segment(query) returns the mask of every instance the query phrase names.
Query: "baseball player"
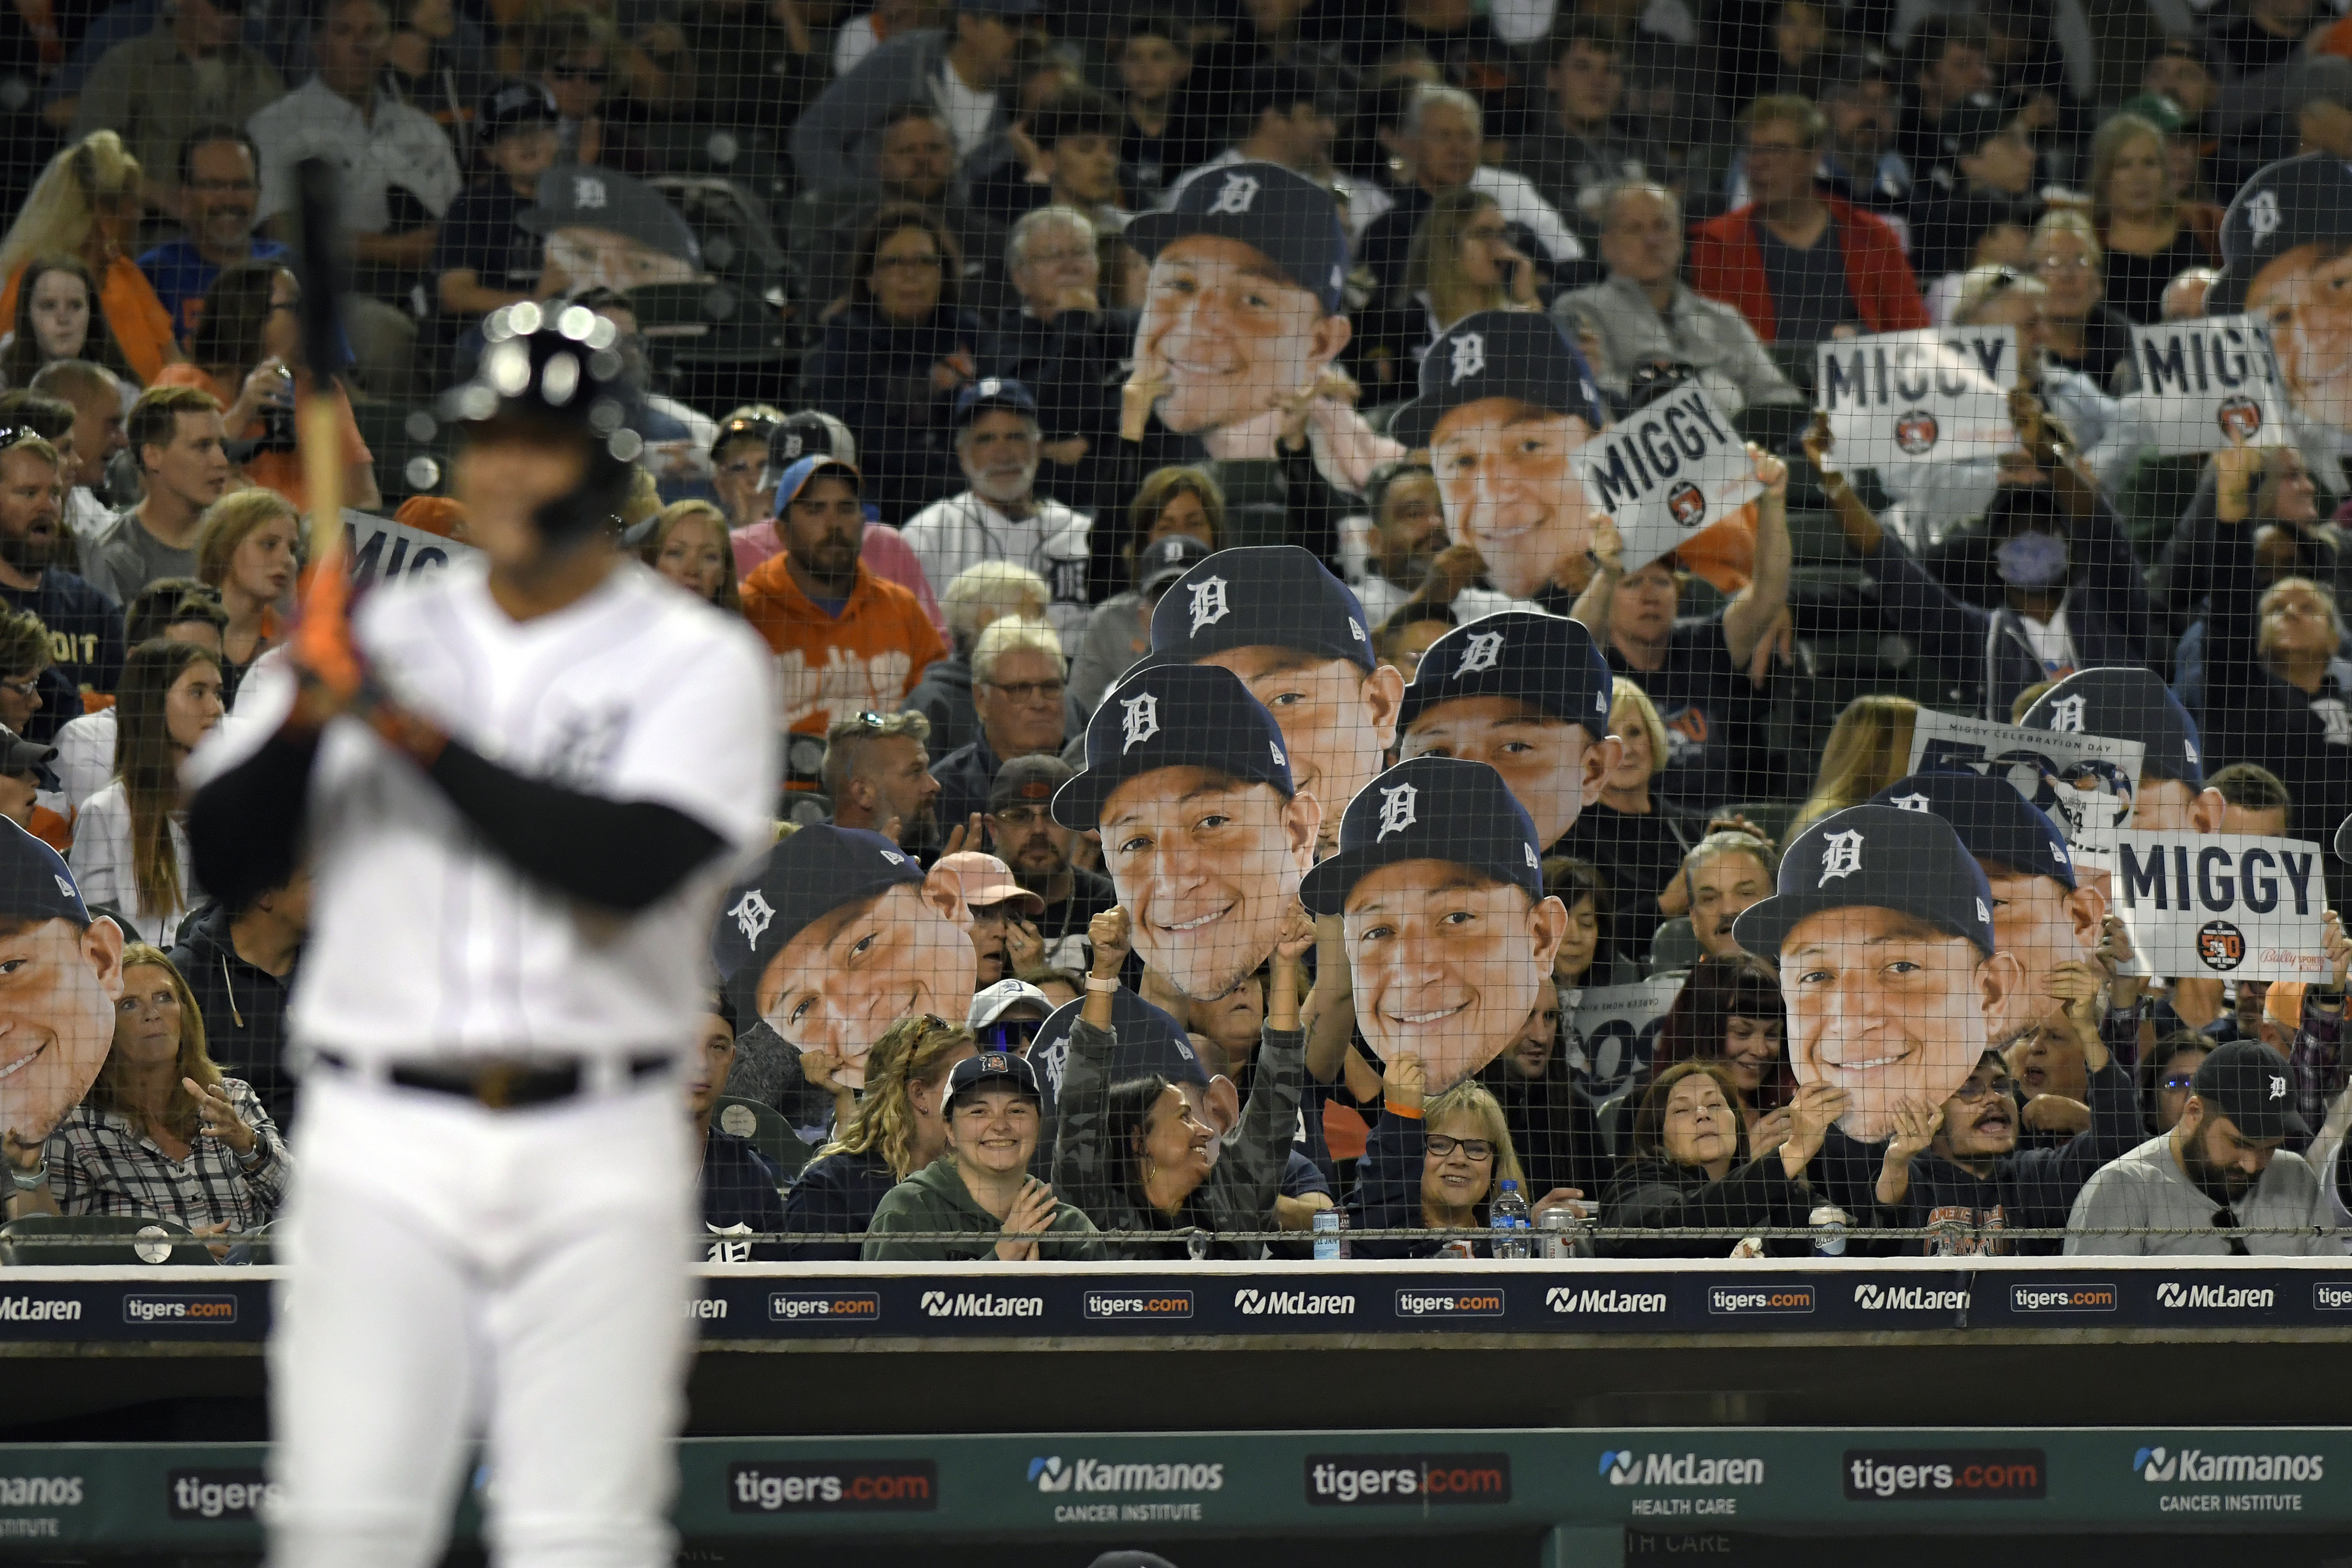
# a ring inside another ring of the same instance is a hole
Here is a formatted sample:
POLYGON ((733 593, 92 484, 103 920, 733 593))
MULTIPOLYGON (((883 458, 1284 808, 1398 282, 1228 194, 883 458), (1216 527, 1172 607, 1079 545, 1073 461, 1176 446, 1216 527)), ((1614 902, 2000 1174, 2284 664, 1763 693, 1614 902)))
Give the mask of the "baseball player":
POLYGON ((0 1149, 14 1184, 4 1190, 12 1219, 21 1205, 54 1209, 38 1200, 48 1181, 42 1151, 47 1136, 93 1084, 112 1044, 125 937, 113 919, 89 916, 62 857, 10 820, 0 819, 0 1149))
POLYGON ((760 1018, 804 1055, 822 1053, 834 1083, 861 1088, 866 1054, 885 1030, 903 1018, 929 1014, 950 1019, 964 1016, 974 990, 977 960, 960 882, 952 869, 929 874, 889 840, 868 831, 821 825, 803 828, 773 846, 727 889, 710 933, 711 956, 740 1018, 760 1018))
POLYGON ((1340 810, 1381 768, 1395 734, 1404 677, 1392 667, 1377 664, 1360 605, 1351 591, 1302 547, 1285 545, 1221 549, 1188 570, 1161 596, 1151 615, 1151 661, 1219 665, 1235 674, 1279 724, 1295 785, 1324 807, 1321 852, 1329 852, 1340 810))
POLYGON ((234 905, 247 890, 280 884, 307 845, 314 910, 290 1023, 304 1077, 300 1184, 283 1228, 293 1260, 270 1347, 274 1437, 270 1560, 283 1568, 412 1568, 436 1559, 463 1477, 469 1426, 484 1423, 493 1476, 488 1535, 501 1563, 646 1568, 670 1560, 671 1440, 681 1415, 688 1253, 658 1239, 698 1230, 691 1135, 677 1071, 705 1008, 699 948, 730 865, 768 835, 777 791, 768 657, 746 630, 618 553, 614 530, 642 445, 625 419, 612 328, 585 309, 521 305, 492 318, 477 376, 444 404, 459 443, 452 479, 480 556, 377 590, 343 620, 340 569, 319 573, 289 658, 254 708, 194 759, 190 840, 204 884, 234 905))
POLYGON ((1940 1104, 1975 1069, 2024 987, 2018 957, 1996 949, 1990 887, 1951 825, 1926 811, 1867 803, 1822 818, 1797 838, 1781 860, 1776 894, 1748 908, 1734 924, 1734 935, 1746 951, 1777 958, 1790 1024, 1790 1056, 1800 1084, 1827 1083, 1851 1095, 1838 1126, 1848 1139, 1874 1145, 1893 1132, 1895 1107, 1906 1099, 1940 1104))
POLYGON ((1055 790, 1053 817, 1066 829, 1099 831, 1106 870, 1132 921, 1132 946, 1148 967, 1189 999, 1212 1000, 1230 993, 1269 959, 1313 855, 1322 810, 1313 795, 1295 787, 1282 733, 1270 714, 1228 669, 1185 664, 1144 665, 1114 686, 1090 720, 1086 736, 1087 768, 1055 790))
POLYGON ((1499 773, 1533 821, 1539 847, 1554 845, 1597 800, 1621 758, 1622 744, 1608 732, 1613 676, 1587 629, 1577 622, 1537 612, 1511 610, 1452 629, 1429 646, 1402 697, 1400 719, 1402 758, 1446 757, 1485 762, 1499 773))
POLYGON ((1389 434, 1410 449, 1428 449, 1452 541, 1475 549, 1496 590, 1564 616, 1589 578, 1595 515, 1574 467, 1573 456, 1604 424, 1601 397, 1583 356, 1548 316, 1490 309, 1467 316, 1440 337, 1421 363, 1419 398, 1398 410, 1389 434))
POLYGON ((1301 899, 1312 915, 1341 917, 1358 1029, 1380 1058, 1392 1064, 1407 1054, 1419 1060, 1433 1095, 1481 1070, 1515 1041, 1536 1006, 1566 929, 1566 908, 1545 892, 1534 825, 1497 772, 1482 762, 1424 756, 1403 762, 1381 774, 1349 803, 1343 819, 1339 852, 1318 864, 1301 885, 1301 899))

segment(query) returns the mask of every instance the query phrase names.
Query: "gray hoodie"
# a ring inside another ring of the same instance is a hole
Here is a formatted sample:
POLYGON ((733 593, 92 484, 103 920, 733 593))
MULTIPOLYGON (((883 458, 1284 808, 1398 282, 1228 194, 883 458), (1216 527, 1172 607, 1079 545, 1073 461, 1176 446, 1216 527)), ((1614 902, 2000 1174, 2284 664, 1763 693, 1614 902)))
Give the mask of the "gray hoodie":
MULTIPOLYGON (((963 1182, 951 1154, 909 1176, 885 1195, 873 1215, 862 1252, 863 1260, 929 1262, 996 1260, 995 1248, 1003 1236, 1002 1222, 977 1203, 963 1182), (950 1241, 899 1239, 894 1233, 962 1232, 950 1241)), ((1048 1227, 1052 1239, 1039 1244, 1042 1261, 1101 1261, 1108 1256, 1088 1216, 1066 1200, 1059 1204, 1048 1227)))

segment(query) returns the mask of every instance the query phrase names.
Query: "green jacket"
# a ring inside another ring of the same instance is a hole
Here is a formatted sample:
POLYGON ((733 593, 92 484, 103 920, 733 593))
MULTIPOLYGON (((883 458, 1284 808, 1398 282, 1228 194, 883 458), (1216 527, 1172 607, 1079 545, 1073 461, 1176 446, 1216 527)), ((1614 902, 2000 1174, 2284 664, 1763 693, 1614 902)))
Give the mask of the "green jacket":
MULTIPOLYGON (((894 1186, 883 1197, 872 1218, 861 1254, 865 1261, 943 1261, 995 1260, 994 1249, 1003 1234, 1001 1222, 973 1199, 950 1155, 944 1155, 894 1186), (956 1240, 899 1239, 899 1235, 927 1232, 960 1232, 956 1240)), ((1058 1205, 1039 1251, 1042 1261, 1101 1261, 1107 1255, 1091 1219, 1068 1201, 1058 1205)))

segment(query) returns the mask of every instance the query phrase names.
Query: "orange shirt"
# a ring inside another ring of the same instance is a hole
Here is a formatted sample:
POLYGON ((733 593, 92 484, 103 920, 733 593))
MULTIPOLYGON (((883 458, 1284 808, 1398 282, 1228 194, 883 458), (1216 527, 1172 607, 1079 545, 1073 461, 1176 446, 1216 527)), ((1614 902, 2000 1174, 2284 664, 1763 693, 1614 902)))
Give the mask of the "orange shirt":
MULTIPOLYGON (((117 256, 100 282, 100 308, 126 361, 143 385, 153 385, 177 348, 171 317, 143 274, 129 257, 117 256)), ((0 321, 13 322, 25 267, 21 264, 0 289, 0 321)))
POLYGON ((834 722, 854 719, 860 712, 896 713, 929 664, 947 653, 939 633, 911 592, 860 566, 856 585, 838 617, 829 615, 808 598, 790 574, 788 556, 779 555, 761 564, 740 586, 744 617, 775 652, 782 729, 822 737, 834 722))
MULTIPOLYGON (((277 451, 254 454, 243 466, 247 480, 281 495, 299 511, 307 511, 307 489, 299 451, 277 451)), ((193 364, 183 363, 166 367, 152 384, 195 387, 212 393, 226 410, 236 401, 236 390, 193 364)), ((345 468, 372 462, 372 453, 358 431, 346 396, 339 386, 333 392, 341 450, 345 468)), ((297 376, 295 397, 298 419, 311 399, 307 377, 297 376)), ((229 432, 232 440, 258 438, 263 433, 264 425, 257 418, 242 432, 229 432)))

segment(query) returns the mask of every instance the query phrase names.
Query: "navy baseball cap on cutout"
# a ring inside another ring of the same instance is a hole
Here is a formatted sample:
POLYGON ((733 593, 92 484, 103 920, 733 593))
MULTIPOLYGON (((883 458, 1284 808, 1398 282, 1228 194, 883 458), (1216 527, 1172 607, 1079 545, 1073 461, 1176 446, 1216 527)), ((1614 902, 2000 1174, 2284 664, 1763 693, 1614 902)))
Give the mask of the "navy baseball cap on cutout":
POLYGON ((1440 418, 1454 408, 1490 398, 1510 398, 1556 413, 1579 415, 1595 434, 1605 423, 1599 391, 1582 354, 1559 324, 1544 314, 1495 309, 1475 312, 1454 324, 1437 339, 1421 362, 1418 398, 1400 408, 1390 422, 1387 434, 1409 449, 1425 448, 1440 418))
POLYGON ((1235 675, 1221 666, 1149 663, 1129 674, 1108 693, 1087 725, 1085 736, 1087 767, 1055 791, 1051 815, 1063 828, 1097 829, 1103 805, 1118 784, 1149 772, 1177 767, 1197 767, 1245 781, 1268 783, 1286 798, 1296 791, 1278 725, 1235 675))
POLYGON ((1328 191, 1290 170, 1270 162, 1246 162, 1207 171, 1185 186, 1171 209, 1140 214, 1120 236, 1148 260, 1156 260, 1162 249, 1184 236, 1204 234, 1237 240, 1256 248, 1289 280, 1316 296, 1328 312, 1339 309, 1348 266, 1349 238, 1336 202, 1328 191))
POLYGON ((2209 317, 2242 311, 2250 285, 2263 267, 2279 256, 2305 245, 2334 246, 2352 239, 2352 169, 2340 158, 2315 152, 2282 160, 2259 170, 2238 190, 2224 216, 2219 235, 2226 267, 2209 294, 2205 312, 2209 317))
POLYGON ((527 232, 545 236, 572 225, 608 231, 688 263, 698 272, 702 267, 700 246, 691 226, 655 185, 604 167, 572 164, 551 169, 541 175, 536 189, 536 204, 524 209, 514 221, 527 232))
POLYGON ((1150 543, 1137 553, 1133 576, 1137 589, 1147 595, 1182 576, 1191 567, 1206 559, 1213 553, 1206 544, 1188 534, 1172 534, 1150 543))
POLYGON ((960 393, 955 403, 953 425, 960 432, 982 413, 993 409, 1003 409, 1035 417, 1038 408, 1034 396, 1022 382, 1009 378, 988 377, 968 385, 960 393))
POLYGON ((1545 893, 1534 824, 1496 771, 1485 762, 1424 756, 1404 761, 1381 774, 1349 802, 1341 821, 1339 850, 1309 871, 1303 881, 1299 896, 1308 912, 1318 916, 1342 914, 1347 895, 1363 876, 1387 864, 1423 859, 1452 862, 1499 883, 1519 886, 1539 901, 1545 893))
POLYGON ((1043 1099, 1034 1070, 1025 1059, 1009 1051, 984 1051, 959 1061, 950 1071, 940 1105, 942 1116, 950 1113, 958 1097, 966 1092, 994 1089, 1005 1090, 1036 1101, 1042 1108, 1043 1099))
POLYGON ((846 480, 856 493, 862 497, 862 476, 855 465, 820 452, 797 459, 779 476, 776 485, 772 516, 781 519, 792 502, 809 481, 821 472, 836 474, 846 480))
POLYGON ((2222 1044, 2207 1056, 2192 1076, 2191 1092, 2230 1122, 2246 1137, 2263 1139, 2308 1135, 2308 1125, 2295 1107, 2290 1068, 2278 1053, 2260 1041, 2242 1040, 2222 1044))
POLYGON ((1322 657, 1349 659, 1369 672, 1376 666, 1363 611, 1357 596, 1312 553, 1297 545, 1239 547, 1219 550, 1188 570, 1155 605, 1151 623, 1152 658, 1192 662, 1235 648, 1273 645, 1322 657))
POLYGON ((1989 956, 1994 950, 1990 891, 1985 875, 1949 822, 1931 812, 1864 803, 1817 821, 1794 841, 1780 861, 1777 893, 1738 915, 1732 930, 1740 946, 1760 956, 1776 957, 1791 929, 1812 914, 1851 906, 1878 907, 1906 915, 1969 941, 1989 956))
POLYGON ((1430 644, 1402 697, 1398 724, 1401 735, 1430 706, 1463 697, 1500 696, 1517 699, 1554 718, 1581 726, 1591 738, 1608 735, 1613 674, 1585 626, 1572 620, 1535 611, 1503 611, 1455 627, 1430 644))
POLYGON ((2201 788, 2203 773, 2200 732, 2196 722, 2155 672, 2137 666, 2102 666, 2075 672, 2061 680, 2033 702, 2020 720, 2021 727, 2140 741, 2145 748, 2141 777, 2186 782, 2193 789, 2201 788))
POLYGON ((9 819, 0 819, 6 831, 0 833, 0 917, 38 922, 60 917, 85 928, 92 922, 66 861, 50 846, 9 819))
POLYGON ((840 905, 902 883, 921 883, 923 869, 887 838, 872 831, 822 824, 803 828, 770 848, 726 890, 712 933, 710 956, 740 1019, 759 1017, 756 992, 760 973, 802 929, 840 905))
MULTIPOLYGON (((1108 1082, 1118 1083, 1157 1073, 1178 1084, 1207 1085, 1210 1076, 1178 1020, 1124 986, 1111 994, 1115 1044, 1108 1082)), ((1030 1048, 1030 1060, 1039 1072, 1049 1113, 1057 1108, 1069 1051, 1068 1036, 1083 1005, 1083 998, 1057 1008, 1040 1028, 1030 1048)))
POLYGON ((1970 855, 1981 865, 1991 862, 2011 871, 2047 876, 2073 891, 2077 885, 2073 862, 2062 834, 2047 814, 2030 802, 2009 782, 1965 768, 1925 770, 1898 780, 1870 798, 1872 803, 1930 813, 1949 823, 1970 855))

